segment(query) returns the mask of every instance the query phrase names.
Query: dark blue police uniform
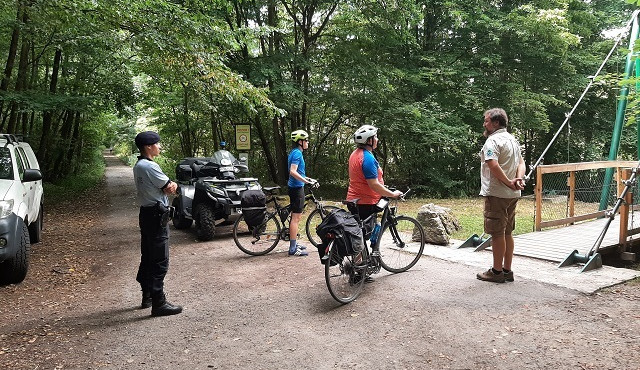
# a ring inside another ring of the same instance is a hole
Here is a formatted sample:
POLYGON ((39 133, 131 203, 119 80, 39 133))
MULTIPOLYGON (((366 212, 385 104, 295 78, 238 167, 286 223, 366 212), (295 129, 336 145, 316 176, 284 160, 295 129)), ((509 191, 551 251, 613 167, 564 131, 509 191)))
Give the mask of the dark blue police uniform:
MULTIPOLYGON (((167 196, 163 190, 172 182, 162 171, 159 165, 151 159, 140 155, 133 169, 137 193, 137 200, 140 205, 139 222, 141 237, 141 260, 136 279, 140 284, 143 293, 142 308, 152 307, 152 316, 162 316, 181 312, 182 307, 172 305, 166 301, 164 293, 164 281, 169 265, 169 229, 167 224, 163 222, 163 215, 169 206, 167 196)), ((146 145, 153 145, 161 139, 158 134, 150 130, 136 135, 136 145, 140 148, 146 145)))

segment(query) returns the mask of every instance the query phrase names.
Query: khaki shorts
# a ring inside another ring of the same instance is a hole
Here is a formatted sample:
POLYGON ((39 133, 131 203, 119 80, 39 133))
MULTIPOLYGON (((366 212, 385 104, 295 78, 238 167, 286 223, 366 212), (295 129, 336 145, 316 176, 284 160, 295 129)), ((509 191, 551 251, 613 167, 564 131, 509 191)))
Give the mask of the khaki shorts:
POLYGON ((518 198, 501 198, 490 196, 485 197, 484 214, 484 232, 491 235, 511 235, 513 230, 515 227, 515 211, 518 198))

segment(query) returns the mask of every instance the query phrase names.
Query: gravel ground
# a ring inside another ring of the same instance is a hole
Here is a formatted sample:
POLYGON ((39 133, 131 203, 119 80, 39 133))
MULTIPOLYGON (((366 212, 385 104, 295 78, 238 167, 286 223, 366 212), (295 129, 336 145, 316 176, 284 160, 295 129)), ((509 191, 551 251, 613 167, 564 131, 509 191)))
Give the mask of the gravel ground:
POLYGON ((491 284, 475 280, 476 268, 424 256, 410 272, 396 275, 380 272, 355 303, 340 305, 329 296, 317 256, 288 258, 283 243, 271 254, 257 258, 244 255, 233 243, 230 226, 220 228, 213 242, 197 242, 194 231, 171 230, 171 266, 165 282, 170 302, 185 306, 183 314, 152 319, 149 310, 138 310, 140 294, 135 275, 139 258, 139 236, 131 170, 113 157, 106 157, 108 167, 104 185, 89 194, 80 194, 71 202, 46 209, 44 241, 33 246, 30 272, 23 284, 0 287, 0 368, 15 369, 301 369, 548 369, 637 369, 640 362, 640 315, 638 311, 640 284, 631 282, 589 295, 523 278, 508 284, 491 284))

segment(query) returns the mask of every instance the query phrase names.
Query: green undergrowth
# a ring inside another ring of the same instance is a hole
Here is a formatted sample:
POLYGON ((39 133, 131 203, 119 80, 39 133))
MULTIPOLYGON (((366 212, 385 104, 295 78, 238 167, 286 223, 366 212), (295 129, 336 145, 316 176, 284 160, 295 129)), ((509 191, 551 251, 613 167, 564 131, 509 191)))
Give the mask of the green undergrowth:
POLYGON ((96 150, 92 155, 87 162, 83 164, 78 173, 55 183, 46 182, 43 184, 45 201, 48 204, 55 204, 72 199, 85 192, 96 187, 103 180, 105 169, 105 163, 102 155, 101 150, 96 150))
MULTIPOLYGON (((459 220, 461 229, 452 235, 453 239, 465 240, 474 234, 482 235, 483 229, 483 213, 484 199, 480 197, 439 199, 433 198, 411 198, 398 204, 399 213, 415 217, 420 207, 430 203, 451 209, 452 214, 459 220)), ((534 202, 530 199, 523 198, 518 203, 516 214, 516 227, 514 231, 514 235, 532 232, 534 225, 534 202)), ((338 202, 345 199, 347 184, 325 181, 315 193, 321 199, 332 202, 338 202)), ((175 172, 175 162, 159 156, 156 160, 164 171, 173 179, 175 172)), ((132 166, 137 159, 137 153, 129 155, 118 155, 124 162, 132 166)), ((274 185, 265 180, 260 182, 264 186, 274 185)), ((286 194, 286 189, 281 189, 280 195, 286 194)))
MULTIPOLYGON (((431 203, 451 210, 452 215, 458 219, 461 229, 453 233, 450 237, 460 240, 465 240, 474 234, 482 235, 483 231, 483 226, 484 220, 483 215, 484 199, 480 197, 474 197, 472 198, 452 198, 448 199, 426 198, 412 198, 398 203, 398 214, 402 214, 414 217, 416 217, 420 208, 424 205, 431 203)), ((532 232, 534 225, 534 205, 532 200, 522 198, 518 203, 516 211, 516 226, 513 234, 516 235, 532 232)), ((339 197, 329 197, 324 200, 331 201, 339 201, 345 198, 339 197)))
MULTIPOLYGON (((475 197, 471 198, 459 198, 445 199, 423 198, 414 198, 399 203, 398 209, 400 214, 405 214, 415 217, 420 207, 430 203, 451 209, 452 214, 459 220, 461 230, 453 233, 452 238, 461 240, 465 240, 474 234, 482 235, 483 231, 483 215, 484 199, 480 197, 475 197)), ((513 233, 515 235, 532 232, 534 223, 533 202, 526 199, 521 199, 518 203, 516 211, 516 227, 513 233)))

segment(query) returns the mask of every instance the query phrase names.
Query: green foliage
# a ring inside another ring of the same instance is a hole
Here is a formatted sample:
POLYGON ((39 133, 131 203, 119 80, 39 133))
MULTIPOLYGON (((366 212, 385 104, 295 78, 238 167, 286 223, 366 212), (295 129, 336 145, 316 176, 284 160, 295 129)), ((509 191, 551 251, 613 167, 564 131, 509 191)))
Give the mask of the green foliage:
MULTIPOLYGON (((41 142, 48 148, 42 160, 45 168, 59 168, 60 177, 78 172, 100 146, 112 148, 119 157, 135 159, 134 134, 147 129, 157 130, 162 136, 163 154, 158 160, 165 172, 173 177, 176 161, 185 156, 210 156, 224 139, 235 153, 234 125, 252 125, 251 172, 265 183, 284 183, 288 132, 301 127, 311 133, 311 149, 306 153, 308 173, 339 193, 347 184, 346 164, 353 147, 350 135, 363 123, 379 126, 381 142, 376 154, 385 171, 385 182, 400 187, 410 187, 424 196, 457 196, 477 193, 483 110, 496 106, 504 107, 510 115, 511 129, 523 145, 528 164, 536 160, 614 42, 603 33, 626 23, 636 2, 566 0, 494 2, 472 0, 382 2, 374 0, 273 1, 69 0, 41 0, 29 3, 29 21, 19 29, 35 45, 29 60, 34 72, 28 89, 15 89, 17 72, 12 73, 8 89, 0 92, 4 108, 16 102, 19 113, 33 113, 34 121, 26 127, 36 150, 41 142), (57 92, 49 92, 52 63, 57 50, 63 52, 57 92), (70 128, 63 132, 64 117, 79 112, 77 139, 70 128), (52 112, 52 132, 45 137, 44 115, 52 112)), ((606 155, 620 82, 635 84, 635 79, 621 80, 626 51, 616 52, 571 120, 571 133, 563 132, 545 158, 545 163, 600 159, 606 155)), ((5 2, 0 5, 0 61, 6 61, 19 2, 5 2)), ((634 135, 624 134, 621 156, 635 157, 634 135)), ((632 91, 629 107, 629 123, 633 124, 639 109, 632 91)))
POLYGON ((157 156, 159 157, 154 158, 154 161, 158 163, 165 174, 175 181, 175 175, 176 175, 175 171, 177 163, 177 161, 173 159, 162 156, 157 156))
POLYGON ((105 164, 102 155, 101 149, 95 149, 87 158, 87 162, 84 163, 78 173, 68 177, 56 183, 44 182, 44 193, 47 204, 56 204, 64 201, 68 201, 87 191, 91 191, 97 187, 103 180, 105 168, 105 164))

